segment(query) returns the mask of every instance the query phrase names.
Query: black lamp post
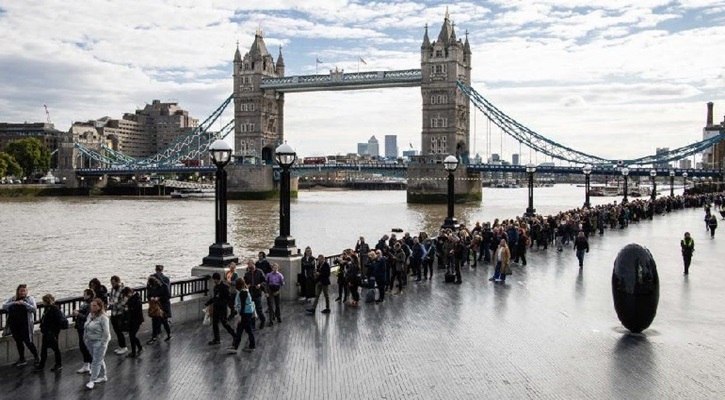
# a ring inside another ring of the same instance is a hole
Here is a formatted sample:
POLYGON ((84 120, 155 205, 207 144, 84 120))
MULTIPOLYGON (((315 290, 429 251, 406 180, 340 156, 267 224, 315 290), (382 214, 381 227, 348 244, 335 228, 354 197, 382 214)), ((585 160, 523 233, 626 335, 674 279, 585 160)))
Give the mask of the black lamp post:
POLYGON ((687 172, 683 172, 682 174, 683 180, 683 193, 687 188, 687 180, 688 174, 687 172))
POLYGON ((590 208, 590 176, 592 172, 592 168, 593 169, 591 165, 585 165, 582 169, 583 172, 585 176, 585 197, 584 208, 590 208))
POLYGON ((456 229, 460 226, 454 216, 454 176, 453 174, 456 170, 459 164, 459 160, 453 155, 449 155, 443 160, 444 167, 448 173, 448 195, 447 193, 448 210, 447 217, 441 227, 447 229, 456 229))
POLYGON ((669 172, 670 180, 670 197, 674 197, 674 178, 676 174, 674 170, 670 170, 669 172))
POLYGON ((215 204, 216 208, 215 213, 216 222, 215 229, 215 243, 209 247, 209 255, 203 259, 203 265, 223 268, 231 262, 238 262, 238 258, 233 253, 233 247, 227 241, 227 201, 226 197, 227 191, 226 187, 227 175, 224 167, 230 162, 232 149, 224 140, 217 140, 209 146, 209 151, 212 161, 216 165, 215 204))
POLYGON ((713 180, 712 176, 711 176, 707 178, 708 182, 707 189, 708 193, 713 192, 713 186, 712 184, 713 180))
POLYGON ((282 169, 280 187, 280 207, 279 214, 280 234, 275 240, 274 245, 269 252, 269 256, 280 257, 287 257, 291 256, 296 248, 295 240, 290 234, 290 167, 295 161, 297 157, 295 150, 289 145, 285 143, 275 149, 275 158, 278 164, 282 169))
POLYGON ((534 209, 533 204, 534 180, 533 176, 536 170, 536 166, 532 163, 526 164, 526 171, 528 174, 528 206, 526 210, 526 215, 530 217, 535 215, 536 210, 534 209))
POLYGON ((656 182, 657 172, 655 169, 651 169, 649 173, 651 178, 652 184, 651 201, 655 201, 657 195, 656 190, 656 182))
POLYGON ((627 204, 628 200, 628 179, 629 169, 626 167, 622 167, 621 171, 624 181, 623 190, 624 188, 624 196, 622 202, 627 204))

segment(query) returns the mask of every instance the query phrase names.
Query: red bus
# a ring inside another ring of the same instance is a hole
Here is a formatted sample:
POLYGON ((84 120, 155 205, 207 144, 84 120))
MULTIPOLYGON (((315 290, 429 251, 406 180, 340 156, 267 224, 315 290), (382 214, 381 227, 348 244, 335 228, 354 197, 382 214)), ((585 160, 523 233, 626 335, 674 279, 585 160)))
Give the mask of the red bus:
POLYGON ((327 160, 326 157, 305 157, 303 161, 303 164, 325 164, 327 160))

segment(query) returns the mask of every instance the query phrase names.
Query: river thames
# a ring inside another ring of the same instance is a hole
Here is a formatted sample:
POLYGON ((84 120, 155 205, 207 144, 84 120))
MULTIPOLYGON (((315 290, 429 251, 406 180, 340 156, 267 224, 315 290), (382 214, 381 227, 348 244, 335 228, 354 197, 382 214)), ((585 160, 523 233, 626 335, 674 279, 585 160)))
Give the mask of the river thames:
MULTIPOLYGON (((144 197, 72 197, 55 198, 0 199, 0 244, 0 296, 10 297, 18 283, 27 283, 35 295, 49 292, 61 297, 81 294, 91 278, 98 277, 107 287, 110 276, 119 275, 127 284, 140 285, 153 270, 154 264, 163 264, 172 279, 190 276, 191 268, 201 263, 214 239, 214 199, 182 200, 144 197)), ((303 191, 291 203, 291 233, 300 248, 310 246, 315 254, 336 254, 348 247, 353 247, 361 234, 372 246, 383 235, 398 227, 416 236, 419 231, 433 232, 442 224, 447 212, 446 205, 406 204, 406 191, 303 191)), ((278 233, 279 200, 262 201, 231 201, 228 208, 229 240, 239 258, 255 256, 258 251, 268 251, 278 233)), ((482 204, 456 205, 455 213, 458 220, 472 226, 477 221, 492 221, 496 218, 511 218, 522 214, 527 204, 527 189, 484 189, 482 204)), ((572 185, 535 188, 535 207, 538 213, 549 214, 582 206, 585 189, 572 185)), ((593 205, 621 200, 616 197, 591 197, 593 205)))

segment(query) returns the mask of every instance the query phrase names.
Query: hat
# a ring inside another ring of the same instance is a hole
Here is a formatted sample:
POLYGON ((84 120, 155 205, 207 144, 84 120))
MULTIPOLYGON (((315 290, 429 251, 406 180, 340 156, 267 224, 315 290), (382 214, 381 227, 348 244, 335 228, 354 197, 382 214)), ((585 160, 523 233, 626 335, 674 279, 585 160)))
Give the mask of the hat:
POLYGON ((220 280, 221 278, 220 274, 218 272, 214 272, 212 275, 212 279, 215 280, 220 280))

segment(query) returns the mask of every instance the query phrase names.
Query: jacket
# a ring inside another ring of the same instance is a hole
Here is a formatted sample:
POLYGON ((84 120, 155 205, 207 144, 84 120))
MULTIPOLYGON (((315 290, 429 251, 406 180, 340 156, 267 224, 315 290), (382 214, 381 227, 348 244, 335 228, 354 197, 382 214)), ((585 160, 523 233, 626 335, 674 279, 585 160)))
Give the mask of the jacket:
POLYGON ((3 309, 9 313, 6 321, 7 327, 12 332, 27 334, 30 340, 32 341, 33 328, 34 322, 34 314, 37 309, 36 302, 32 296, 27 296, 22 299, 23 304, 19 305, 15 303, 17 297, 13 296, 3 305, 3 309))
POLYGON ((681 243, 681 247, 682 255, 686 257, 692 257, 694 250, 694 240, 691 238, 688 239, 682 239, 680 245, 681 243))
POLYGON ((229 285, 222 281, 220 281, 219 284, 215 285, 213 291, 213 296, 205 304, 206 306, 213 305, 214 313, 218 313, 226 315, 226 308, 230 305, 231 301, 231 297, 229 285))
POLYGON ((128 318, 130 330, 136 330, 144 322, 144 318, 141 299, 139 293, 134 293, 125 303, 126 310, 126 314, 128 318))
POLYGON ((109 320, 105 314, 102 314, 97 317, 89 316, 85 324, 84 335, 84 340, 86 344, 93 343, 108 343, 111 337, 110 333, 109 320))
MULTIPOLYGON (((509 265, 510 261, 510 257, 511 257, 509 248, 506 245, 503 249, 501 256, 501 266, 500 268, 501 274, 507 275, 510 274, 510 269, 509 265)), ((495 255, 494 256, 497 263, 498 261, 498 248, 495 255)))
POLYGON ((323 285, 330 285, 330 268, 329 263, 325 261, 322 265, 318 266, 318 270, 317 281, 323 285))
POLYGON ((67 318, 55 303, 50 305, 45 307, 40 322, 40 329, 43 334, 53 334, 57 336, 61 329, 67 329, 68 325, 67 318))
POLYGON ((150 298, 154 297, 159 298, 159 302, 161 307, 164 312, 166 318, 171 318, 171 310, 170 295, 168 287, 164 284, 157 286, 147 286, 147 297, 150 298))
POLYGON ((119 316, 125 312, 125 306, 126 298, 120 294, 124 287, 123 283, 121 283, 118 289, 112 288, 110 292, 109 299, 109 306, 112 316, 119 316))
POLYGON ((265 289, 265 285, 266 281, 264 273, 259 269, 255 269, 255 272, 248 271, 244 276, 244 280, 247 284, 252 298, 257 298, 261 296, 265 289), (256 286, 259 285, 259 287, 256 286))

